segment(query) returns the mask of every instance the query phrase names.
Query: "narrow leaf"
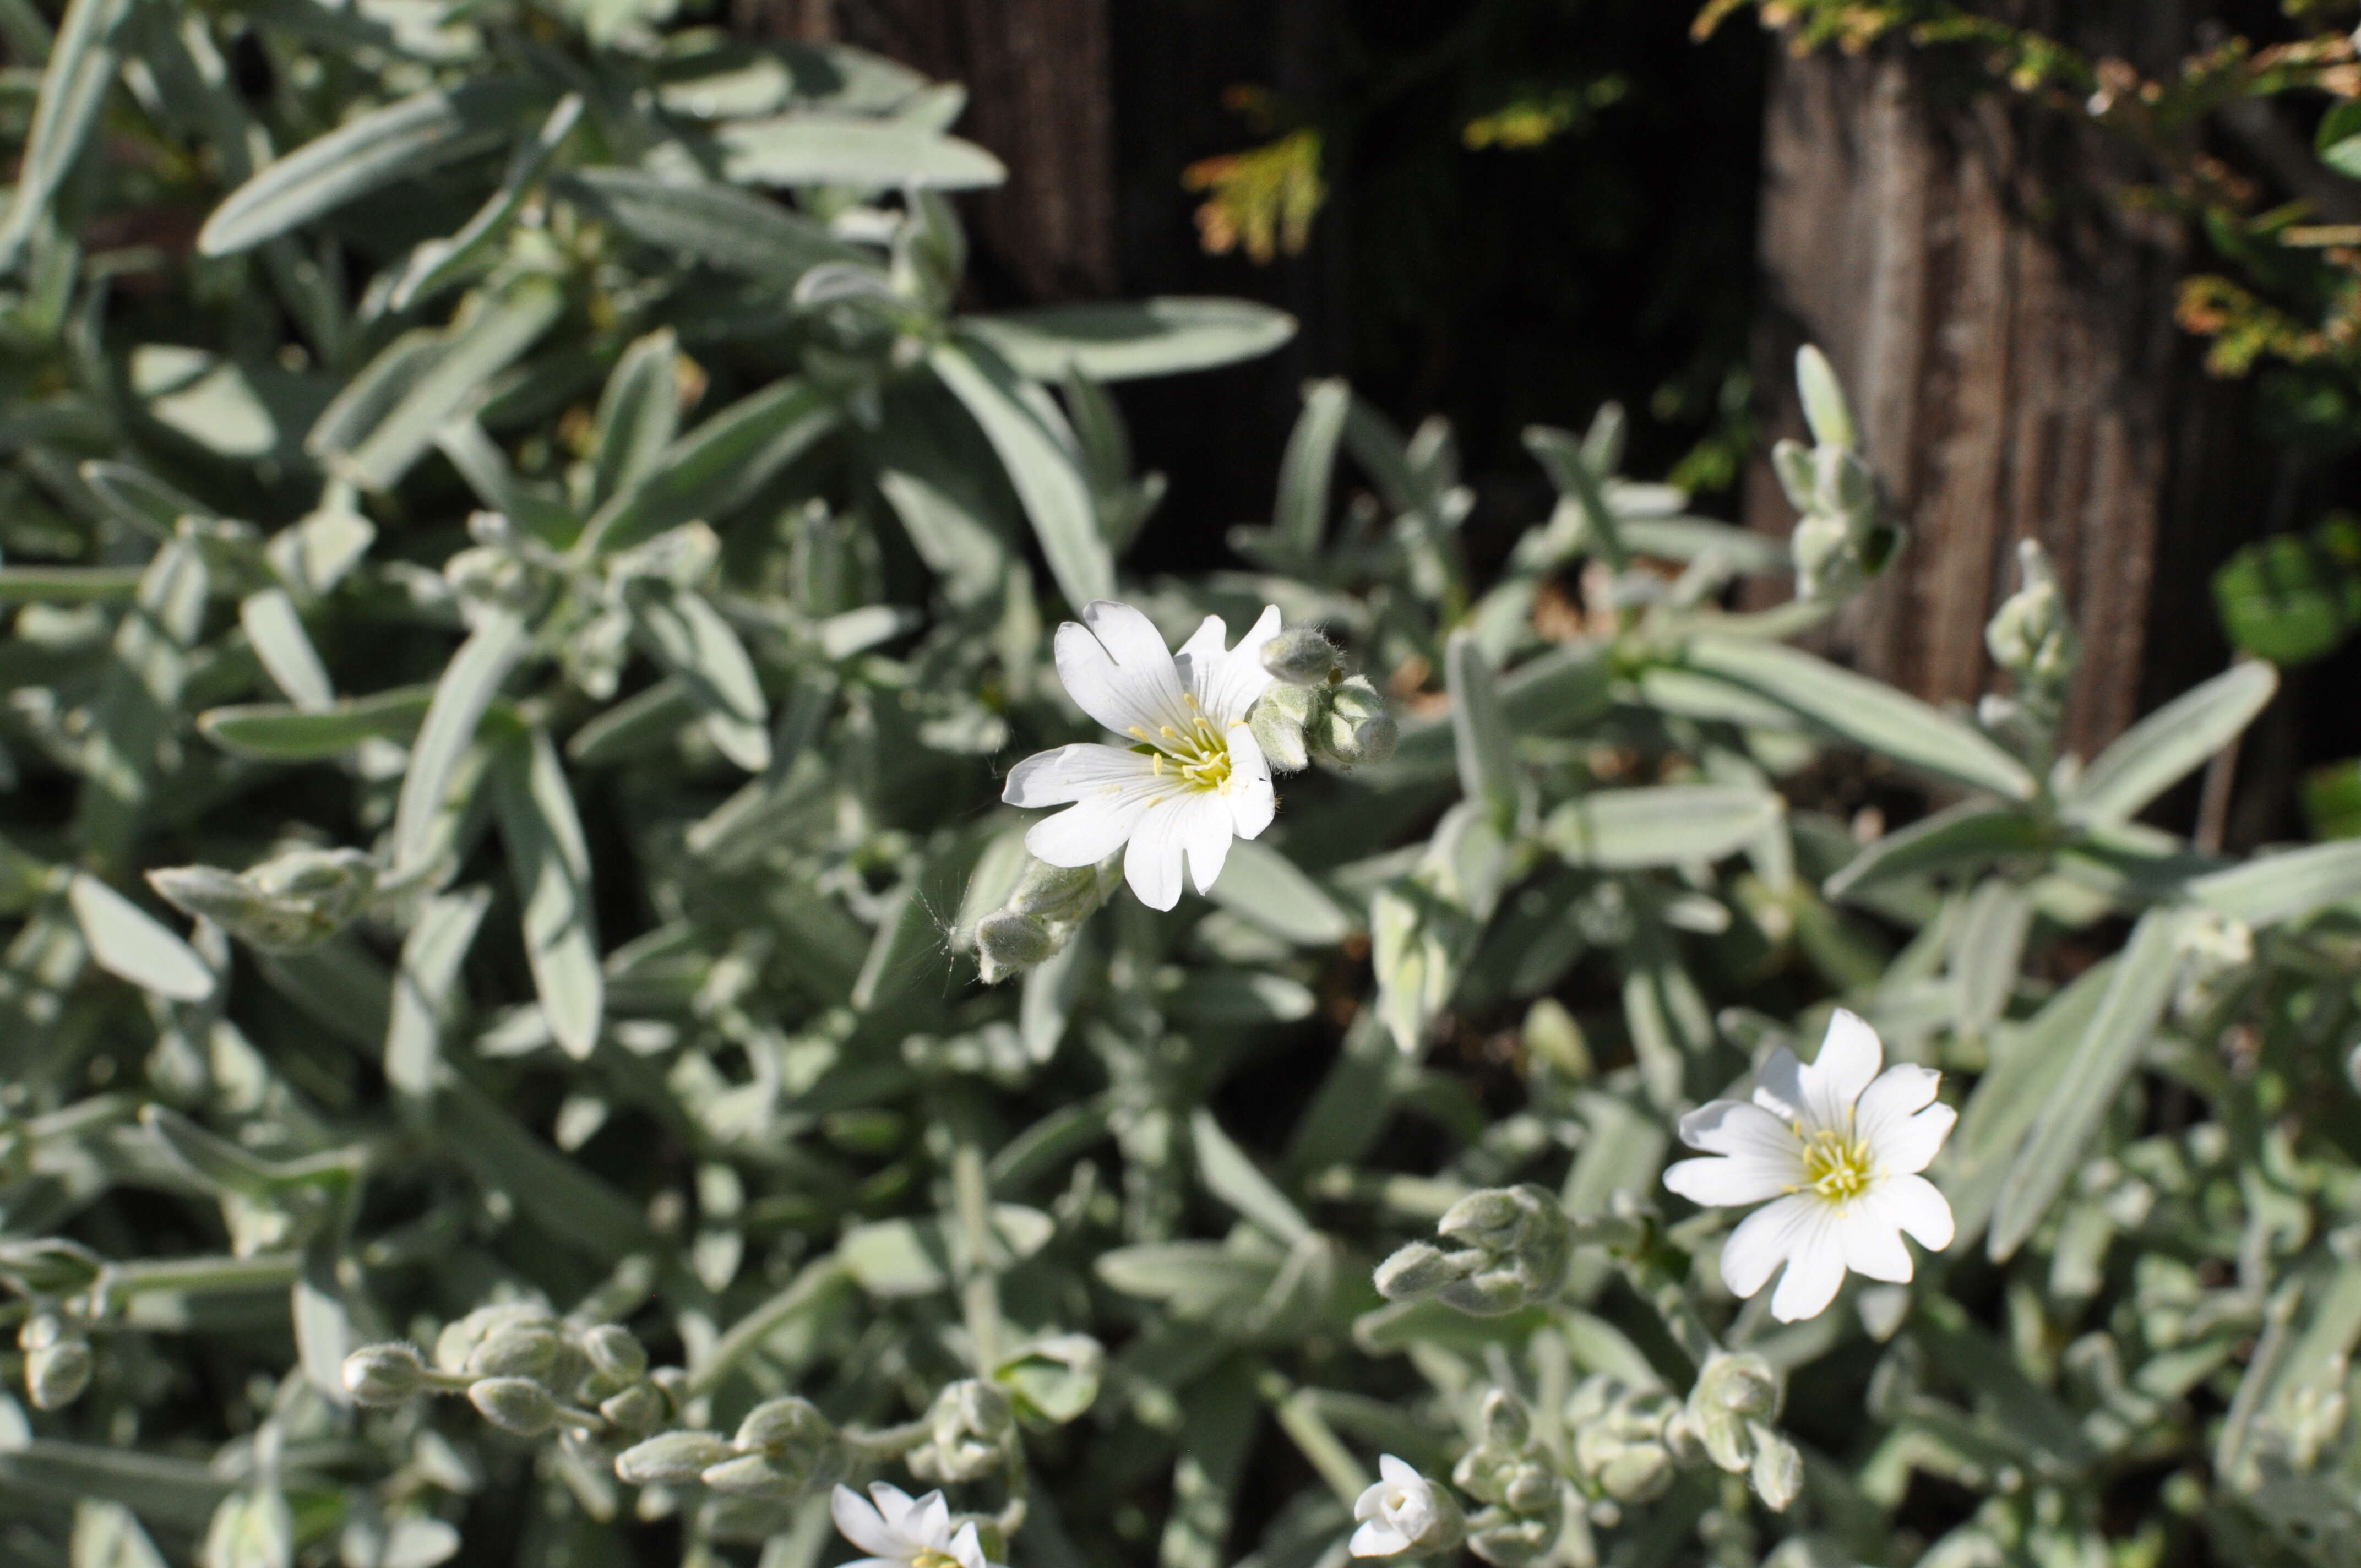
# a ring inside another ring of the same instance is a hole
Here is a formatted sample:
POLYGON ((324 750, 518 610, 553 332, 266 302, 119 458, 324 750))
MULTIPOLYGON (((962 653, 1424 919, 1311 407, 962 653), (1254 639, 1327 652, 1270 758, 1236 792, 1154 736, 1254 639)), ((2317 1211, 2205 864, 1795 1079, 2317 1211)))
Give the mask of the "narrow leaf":
POLYGON ((931 348, 928 360, 935 374, 975 418, 1001 460, 1042 545, 1052 574, 1069 604, 1076 609, 1114 593, 1114 564, 1100 528, 1088 488, 1073 459, 1027 408, 1014 377, 965 345, 948 341, 931 348))
POLYGON ((435 823, 459 761, 502 683, 524 653, 530 638, 523 621, 512 614, 499 612, 485 617, 440 676, 412 752, 398 801, 391 844, 392 872, 397 876, 418 869, 434 836, 435 823))
POLYGON ((9 271, 88 142, 119 65, 112 39, 132 7, 129 0, 71 0, 41 77, 5 216, 0 219, 0 272, 9 271))
POLYGON ((500 830, 522 910, 524 944, 544 1016, 560 1046, 577 1060, 588 1058, 597 1044, 602 1014, 604 983, 593 917, 588 850, 557 753, 544 730, 534 729, 528 740, 504 747, 493 771, 500 830))
POLYGON ((1785 804, 1776 793, 1741 785, 1677 784, 1594 791, 1559 806, 1543 825, 1543 838, 1568 864, 1595 869, 1624 870, 1712 861, 1742 850, 1759 834, 1782 819, 1785 804))
POLYGON ((328 674, 311 641, 291 596, 282 588, 271 587, 247 596, 239 605, 240 624, 269 677, 299 709, 308 712, 325 711, 335 705, 335 693, 328 674))
POLYGON ((1223 298, 1157 297, 1140 301, 1059 304, 998 314, 962 317, 961 324, 995 348, 1019 374, 1038 381, 1056 382, 1075 369, 1095 382, 1116 381, 1217 367, 1261 356, 1287 342, 1297 331, 1295 318, 1263 304, 1223 298))
POLYGON ((2132 727, 2096 757, 2063 805, 2067 818, 2077 823, 2114 823, 2128 820, 2240 734, 2267 706, 2279 687, 2278 673, 2269 663, 2246 662, 2191 690, 2132 727))
POLYGON ((68 888, 68 897, 94 962, 117 977, 170 1000, 192 1003, 209 999, 217 986, 218 977, 188 943, 94 875, 76 872, 68 888))
MULTIPOLYGON (((1473 632, 1464 629, 1453 633, 1444 651, 1456 763, 1462 788, 1468 799, 1480 805, 1495 826, 1503 832, 1510 830, 1518 818, 1521 792, 1511 732, 1502 710, 1494 671, 1473 632)), ((1336 419, 1341 425, 1341 402, 1336 419)))
POLYGON ((197 718, 198 730, 221 749, 246 757, 280 762, 310 762, 335 758, 373 737, 406 743, 418 732, 435 691, 423 685, 397 688, 370 696, 336 701, 314 711, 280 705, 234 706, 209 710, 197 718))
POLYGON ((1004 166, 983 148, 908 120, 840 118, 816 115, 795 115, 729 124, 718 135, 725 176, 735 184, 837 185, 871 189, 968 190, 996 186, 1007 177, 1004 166))

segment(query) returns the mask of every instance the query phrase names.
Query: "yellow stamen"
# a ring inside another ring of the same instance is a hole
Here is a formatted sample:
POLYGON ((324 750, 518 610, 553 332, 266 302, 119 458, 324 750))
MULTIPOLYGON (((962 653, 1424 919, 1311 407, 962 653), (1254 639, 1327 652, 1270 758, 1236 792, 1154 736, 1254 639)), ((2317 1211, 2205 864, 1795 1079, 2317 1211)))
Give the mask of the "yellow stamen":
POLYGON ((1803 1182, 1792 1190, 1813 1190, 1828 1201, 1841 1204, 1861 1196, 1869 1188, 1875 1166, 1869 1147, 1850 1132, 1825 1131, 1804 1136, 1803 1182))

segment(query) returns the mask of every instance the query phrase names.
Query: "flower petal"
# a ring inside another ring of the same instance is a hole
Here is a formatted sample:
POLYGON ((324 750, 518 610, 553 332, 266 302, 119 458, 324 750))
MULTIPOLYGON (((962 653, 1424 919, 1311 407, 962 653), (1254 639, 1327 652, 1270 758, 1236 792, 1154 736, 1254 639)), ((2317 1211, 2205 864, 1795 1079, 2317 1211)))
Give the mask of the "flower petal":
POLYGON ((1940 1081, 1940 1072, 1913 1064, 1899 1063, 1881 1072, 1861 1094, 1855 1107, 1853 1124, 1856 1134, 1874 1150, 1889 1126, 1898 1124, 1934 1102, 1940 1081))
POLYGON ((1148 740, 1168 726, 1184 731, 1191 721, 1177 671, 1162 639, 1148 618, 1135 607, 1102 599, 1084 608, 1082 623, 1066 622, 1060 627, 1054 641, 1055 662, 1064 687, 1087 715, 1114 732, 1148 740))
POLYGON ((1751 1154, 1687 1159, 1671 1166, 1663 1178, 1668 1190, 1701 1206, 1737 1206, 1763 1201, 1791 1191, 1797 1184, 1798 1170, 1795 1159, 1773 1160, 1751 1154))
POLYGON ((1893 1223, 1932 1251, 1942 1251, 1951 1244, 1955 1234, 1955 1221, 1949 1205, 1942 1193, 1922 1176, 1908 1174, 1890 1177, 1875 1184, 1867 1198, 1893 1223))
POLYGON ((1913 1261, 1894 1223, 1876 1204, 1864 1201, 1850 1204, 1837 1217, 1836 1229, 1847 1269, 1869 1278, 1889 1283, 1908 1283, 1913 1276, 1913 1261))
POLYGON ((907 1558, 909 1546, 920 1543, 914 1530, 912 1514, 917 1505, 909 1495, 892 1484, 881 1481, 869 1483, 869 1491, 886 1527, 899 1538, 904 1548, 900 1554, 907 1558))
POLYGON ((917 1500, 906 1522, 906 1528, 918 1543, 938 1551, 947 1550, 951 1544, 951 1527, 950 1511, 943 1493, 936 1488, 917 1500))
POLYGON ((1814 1223, 1825 1205, 1817 1196, 1799 1194, 1778 1199, 1748 1217, 1730 1234, 1719 1260, 1724 1282, 1736 1297, 1750 1298, 1758 1293, 1780 1264, 1787 1258, 1801 1234, 1814 1223))
POLYGON ((1234 650, 1224 651, 1221 643, 1226 629, 1219 618, 1209 617, 1175 658, 1184 682, 1205 717, 1218 728, 1243 721, 1248 711, 1274 679, 1261 662, 1262 649, 1280 630, 1280 612, 1275 605, 1267 608, 1234 650))
POLYGON ((1136 895, 1151 909, 1169 910, 1176 906, 1183 886, 1183 860, 1190 816, 1200 800, 1218 802, 1216 796, 1186 794, 1158 800, 1132 824, 1125 861, 1125 875, 1136 895))
POLYGON ((1275 813, 1275 797, 1268 762, 1249 728, 1239 722, 1224 731, 1232 765, 1230 778, 1223 790, 1236 837, 1253 839, 1269 826, 1275 813))
POLYGON ((1404 1551, 1410 1543, 1399 1531, 1377 1519, 1371 1519, 1361 1524, 1350 1538, 1349 1548, 1352 1555, 1361 1557, 1390 1556, 1404 1551))
POLYGON ((972 1520, 963 1525, 949 1543, 949 1554, 963 1568, 989 1568, 976 1524, 972 1520))
POLYGON ((1925 1170, 1938 1152, 1957 1121, 1959 1113, 1949 1105, 1935 1104, 1909 1117, 1889 1124, 1869 1143, 1877 1170, 1888 1175, 1914 1174, 1925 1170))
POLYGON ((1158 776, 1151 758, 1137 751, 1100 744, 1072 744, 1037 753, 1018 763, 1010 773, 1004 787, 1003 802, 1022 808, 1036 808, 1072 803, 1110 788, 1118 790, 1151 782, 1158 776))
POLYGON ((1752 1097, 1754 1103, 1792 1124, 1803 1122, 1807 1099, 1804 1068, 1793 1052, 1784 1047, 1776 1047, 1758 1073, 1752 1097))
POLYGON ((1191 877, 1199 894, 1210 894, 1224 864, 1233 836, 1233 817, 1227 802, 1218 794, 1200 794, 1189 801, 1181 816, 1180 829, 1191 877))
POLYGON ((840 1484, 835 1486, 830 1497, 831 1515, 840 1532, 855 1546, 877 1557, 906 1561, 907 1553, 898 1538, 889 1529, 879 1509, 849 1487, 840 1484))
POLYGON ((1157 797, 1137 793, 1112 799, 1087 799, 1030 827, 1026 837, 1027 849, 1037 858, 1050 864, 1069 868, 1094 865, 1123 846, 1144 814, 1155 804, 1157 797))
POLYGON ((1692 1148, 1708 1153, 1737 1156, 1749 1154, 1799 1163, 1802 1145, 1791 1124, 1756 1103, 1717 1099, 1682 1115, 1678 1126, 1682 1141, 1692 1148))
POLYGON ((1878 1073, 1882 1059, 1882 1046, 1873 1029, 1856 1014, 1840 1007, 1835 1013, 1817 1058, 1803 1074, 1806 1101, 1804 1111, 1810 1130, 1844 1130, 1856 1102, 1878 1073))
POLYGON ((1835 1210, 1824 1203, 1796 1240, 1771 1303, 1772 1316, 1784 1322, 1800 1321, 1818 1315, 1835 1297, 1845 1275, 1846 1255, 1835 1210))
POLYGON ((1380 1456, 1379 1466, 1381 1475, 1386 1481, 1403 1486, 1409 1486, 1423 1480, 1422 1473, 1395 1455, 1387 1453, 1380 1456))

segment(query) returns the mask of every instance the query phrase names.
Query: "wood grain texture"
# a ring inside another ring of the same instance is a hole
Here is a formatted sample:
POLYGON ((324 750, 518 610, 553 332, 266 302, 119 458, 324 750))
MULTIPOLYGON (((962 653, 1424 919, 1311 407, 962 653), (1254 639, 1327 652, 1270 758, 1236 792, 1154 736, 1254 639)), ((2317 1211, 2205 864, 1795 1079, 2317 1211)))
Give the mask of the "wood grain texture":
MULTIPOLYGON (((2013 586, 2015 541, 2038 538, 2055 558, 2087 649, 2067 714, 2068 744, 2087 755, 2160 699, 2216 671, 2227 656, 2205 590, 2210 569, 2257 525, 2235 503, 2251 460, 2240 390, 2208 379, 2172 316, 2188 242, 2171 224, 2131 215, 2108 194, 2134 174, 2119 148, 2069 117, 1978 91, 1923 55, 1898 47, 1858 56, 1780 57, 1768 99, 1761 242, 1767 309, 1758 341, 1758 373, 1774 435, 1802 433, 1789 366, 1800 342, 1820 343, 1851 392, 1871 458, 1913 540, 1890 576, 1842 613, 1827 643, 1862 668, 1933 701, 1971 704, 1993 682, 1981 629, 2013 586)), ((2188 34, 2168 4, 2121 19, 2102 51, 2139 55, 2188 34)), ((1750 475, 1746 508, 1753 525, 1784 533, 1793 518, 1766 467, 1750 475)))

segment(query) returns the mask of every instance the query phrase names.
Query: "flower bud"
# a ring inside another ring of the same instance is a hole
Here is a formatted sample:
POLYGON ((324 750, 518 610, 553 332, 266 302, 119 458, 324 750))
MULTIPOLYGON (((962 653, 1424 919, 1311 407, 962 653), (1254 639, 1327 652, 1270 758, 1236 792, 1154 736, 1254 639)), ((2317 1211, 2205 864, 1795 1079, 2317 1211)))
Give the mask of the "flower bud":
POLYGON ((417 1350, 407 1343, 396 1342, 363 1347, 349 1354, 343 1364, 341 1377, 346 1389, 362 1405, 390 1405, 401 1403, 429 1387, 430 1376, 417 1350))
POLYGON ((1073 922, 1088 917, 1099 905, 1099 880, 1094 867, 1057 867, 1038 860, 1031 860, 1006 905, 1007 910, 1043 921, 1073 922))
POLYGON ((1994 663, 2026 685, 2052 690, 2065 683, 2079 663, 2080 647, 2056 575, 2040 545, 2033 540, 2021 541, 2018 551, 2022 586, 1999 608, 1987 626, 1984 638, 1994 663))
POLYGON ((644 1374, 649 1360, 645 1349, 629 1331, 615 1323, 596 1325, 580 1336, 580 1346, 594 1368, 601 1375, 627 1383, 635 1381, 644 1374))
POLYGON ((1095 1402, 1104 1372, 1105 1352, 1098 1341, 1088 1334, 1053 1335, 1029 1344, 994 1369, 994 1382, 1007 1390, 1019 1416, 1028 1421, 1063 1424, 1078 1418, 1095 1402))
POLYGON ((1749 1478, 1757 1497, 1774 1512, 1784 1512, 1801 1493, 1806 1475, 1800 1451, 1779 1431, 1756 1420, 1748 1422, 1754 1457, 1749 1478))
POLYGON ((647 1431, 662 1424, 669 1412, 665 1398, 652 1386, 643 1383, 634 1385, 603 1400, 598 1407, 600 1415, 611 1424, 624 1431, 647 1431))
POLYGON ((1488 1190, 1468 1195, 1448 1211, 1437 1226, 1441 1235, 1462 1244, 1477 1255, 1466 1278, 1439 1287, 1441 1299, 1465 1310, 1489 1315, 1508 1311, 1553 1296, 1563 1283, 1573 1249, 1573 1228, 1554 1195, 1527 1183, 1517 1188, 1488 1190))
POLYGON ((1554 1544, 1561 1524, 1555 1517, 1522 1517, 1489 1508, 1471 1522, 1473 1529, 1466 1544, 1477 1556, 1499 1568, 1524 1568, 1539 1560, 1554 1544))
POLYGON ((536 1304, 511 1302, 480 1307, 445 1326, 434 1343, 434 1365, 445 1372, 458 1374, 467 1372, 469 1360, 479 1344, 502 1330, 520 1325, 553 1326, 555 1320, 546 1309, 536 1304))
POLYGON ((499 1330, 486 1336, 470 1354, 464 1370, 471 1376, 540 1377, 551 1369, 558 1358, 560 1341, 554 1331, 538 1324, 518 1324, 499 1330))
MULTIPOLYGON (((742 1420, 733 1439, 737 1451, 763 1461, 786 1491, 800 1493, 831 1486, 850 1472, 851 1453, 833 1424, 807 1398, 788 1395, 756 1406, 742 1420)), ((712 1480, 708 1472, 708 1484, 728 1491, 730 1487, 712 1480)))
POLYGON ((560 1408, 547 1389, 533 1379, 521 1376, 494 1376, 478 1379, 469 1387, 467 1396, 481 1415, 493 1425, 520 1437, 535 1437, 548 1431, 559 1419, 560 1408))
POLYGON ((1038 966, 1058 952, 1061 945, 1042 920, 1033 916, 1002 909, 978 922, 976 934, 980 970, 985 983, 995 983, 1003 978, 1038 966))
POLYGON ((1315 627, 1301 625, 1286 629, 1264 644, 1261 658, 1265 669, 1279 682, 1300 686, 1311 686, 1325 683, 1338 668, 1338 651, 1315 627))
POLYGON ((1689 1399, 1692 1409, 1701 1407, 1717 1408, 1742 1417, 1764 1417, 1775 1412, 1780 1389, 1775 1375, 1764 1358, 1749 1353, 1721 1353, 1710 1356, 1699 1372, 1689 1399))
POLYGON ((89 1343, 75 1327, 55 1313, 41 1312, 27 1319, 19 1331, 18 1344, 26 1353, 24 1374, 28 1397, 37 1409, 48 1410, 64 1408, 79 1398, 87 1387, 93 1373, 93 1360, 89 1343))
POLYGON ((805 1489, 796 1477, 762 1453, 737 1454, 702 1471, 698 1477, 705 1486, 719 1493, 736 1496, 767 1496, 784 1499, 796 1496, 805 1489))
POLYGON ((613 1464, 618 1478, 628 1484, 675 1486, 697 1482, 705 1470, 736 1457, 736 1450, 717 1432, 697 1431, 666 1432, 637 1443, 618 1455, 613 1464))
POLYGON ((1382 697, 1366 676, 1354 676, 1327 691, 1324 710, 1316 717, 1308 732, 1314 756, 1341 768, 1382 762, 1391 755, 1399 737, 1399 729, 1382 697))
POLYGON ((1269 687, 1253 707, 1248 717, 1249 729, 1270 767, 1279 773, 1298 772, 1309 764, 1305 729, 1320 703, 1319 694, 1308 686, 1279 684, 1269 687))
POLYGON ((1445 1254, 1430 1243, 1417 1242, 1400 1247, 1378 1266, 1375 1277, 1376 1288, 1389 1301, 1414 1300, 1430 1296, 1466 1277, 1476 1258, 1468 1253, 1445 1254))

